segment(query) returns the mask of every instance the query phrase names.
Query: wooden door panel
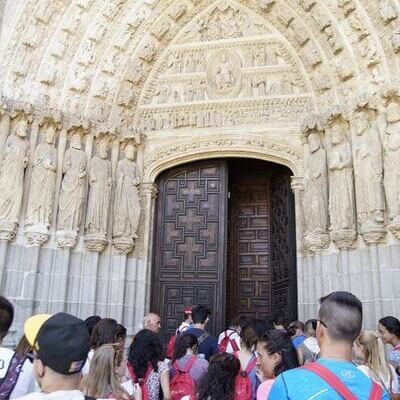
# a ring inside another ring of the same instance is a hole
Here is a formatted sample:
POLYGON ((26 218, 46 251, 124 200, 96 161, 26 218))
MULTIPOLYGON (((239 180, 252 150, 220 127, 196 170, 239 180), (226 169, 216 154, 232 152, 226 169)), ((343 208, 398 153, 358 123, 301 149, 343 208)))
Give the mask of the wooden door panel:
POLYGON ((226 241, 225 237, 227 189, 226 162, 219 160, 212 160, 192 164, 171 170, 161 176, 158 182, 159 190, 157 213, 152 301, 152 309, 159 312, 164 325, 163 338, 164 344, 182 320, 184 307, 198 304, 209 305, 213 313, 209 330, 214 334, 222 329, 224 323, 225 301, 225 273, 226 241))
POLYGON ((270 232, 269 182, 266 174, 256 170, 239 165, 230 169, 230 190, 229 217, 230 241, 228 261, 228 289, 227 304, 230 319, 238 313, 251 315, 262 318, 270 313, 270 232))

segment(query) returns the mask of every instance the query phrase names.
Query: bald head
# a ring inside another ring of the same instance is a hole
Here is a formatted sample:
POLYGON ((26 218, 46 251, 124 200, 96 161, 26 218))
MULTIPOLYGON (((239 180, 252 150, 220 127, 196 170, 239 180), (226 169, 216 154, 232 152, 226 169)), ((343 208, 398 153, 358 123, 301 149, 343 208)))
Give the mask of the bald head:
POLYGON ((145 315, 143 326, 144 324, 144 329, 147 329, 157 334, 158 334, 161 328, 161 320, 159 315, 154 313, 149 313, 145 315))

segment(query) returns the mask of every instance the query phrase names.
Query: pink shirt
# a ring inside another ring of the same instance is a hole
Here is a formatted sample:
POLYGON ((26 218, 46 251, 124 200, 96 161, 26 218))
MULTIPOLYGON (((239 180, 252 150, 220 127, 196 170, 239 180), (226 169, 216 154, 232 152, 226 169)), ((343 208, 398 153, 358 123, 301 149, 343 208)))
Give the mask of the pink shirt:
POLYGON ((275 379, 270 379, 260 384, 257 391, 257 400, 267 400, 271 389, 275 381, 275 379))

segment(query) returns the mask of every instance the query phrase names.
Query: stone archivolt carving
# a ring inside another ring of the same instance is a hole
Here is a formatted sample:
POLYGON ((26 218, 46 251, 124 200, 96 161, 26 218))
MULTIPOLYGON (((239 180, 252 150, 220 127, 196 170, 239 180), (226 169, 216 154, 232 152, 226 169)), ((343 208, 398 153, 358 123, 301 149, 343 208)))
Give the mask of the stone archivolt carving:
POLYGON ((136 240, 141 208, 138 187, 141 181, 138 167, 135 161, 136 146, 134 140, 128 140, 123 144, 124 158, 118 162, 116 174, 116 185, 114 201, 113 243, 114 248, 119 252, 126 254, 130 253, 134 246, 136 240))
POLYGON ((353 137, 354 171, 355 177, 355 188, 357 208, 357 216, 359 231, 367 243, 374 243, 380 241, 383 237, 385 233, 384 220, 384 214, 385 206, 383 188, 383 159, 378 122, 377 107, 372 100, 360 99, 355 106, 351 118, 351 126, 353 137))
POLYGON ((54 145, 56 134, 60 126, 59 122, 60 116, 56 114, 53 116, 43 118, 40 124, 41 129, 40 132, 44 137, 44 141, 37 146, 33 154, 32 161, 32 172, 29 197, 27 206, 25 228, 25 235, 27 239, 31 244, 40 245, 44 244, 50 236, 50 227, 52 220, 55 194, 56 190, 57 151, 54 145))
POLYGON ((65 154, 63 166, 63 178, 60 193, 56 237, 58 246, 62 248, 71 249, 76 245, 82 216, 84 203, 86 196, 87 168, 87 158, 85 153, 82 149, 82 138, 87 132, 89 126, 80 124, 72 127, 69 131, 71 141, 71 145, 65 154))
POLYGON ((90 159, 88 171, 89 191, 85 229, 86 227, 85 242, 88 250, 101 252, 108 243, 107 232, 108 219, 111 195, 112 184, 111 163, 108 159, 108 149, 110 138, 106 134, 102 134, 97 140, 97 155, 90 159))
POLYGON ((396 7, 393 1, 394 0, 380 0, 379 3, 378 7, 379 13, 381 17, 385 24, 387 24, 398 17, 398 13, 396 9, 396 7))
POLYGON ((389 228, 400 240, 400 91, 394 87, 387 87, 382 93, 385 100, 385 107, 383 111, 384 121, 384 136, 383 140, 384 154, 384 166, 385 170, 384 179, 384 183, 388 212, 389 228))
POLYGON ((353 169, 353 162, 351 146, 346 134, 348 132, 349 126, 340 109, 335 107, 330 110, 325 117, 325 127, 327 134, 330 139, 330 148, 328 152, 329 184, 329 202, 330 228, 330 235, 332 240, 336 243, 339 248, 347 248, 351 246, 356 237, 355 210, 353 169))
POLYGON ((0 240, 12 240, 15 236, 19 220, 23 194, 24 178, 24 173, 28 163, 29 142, 26 138, 29 124, 32 120, 30 116, 23 111, 15 111, 12 123, 13 131, 6 141, 1 165, 0 180, 0 240))
POLYGON ((319 121, 317 116, 312 116, 304 121, 302 129, 305 141, 304 164, 305 162, 304 172, 303 212, 305 225, 304 236, 304 244, 307 249, 311 251, 316 251, 329 247, 328 220, 329 222, 328 209, 328 178, 327 155, 322 143, 322 134, 319 121))

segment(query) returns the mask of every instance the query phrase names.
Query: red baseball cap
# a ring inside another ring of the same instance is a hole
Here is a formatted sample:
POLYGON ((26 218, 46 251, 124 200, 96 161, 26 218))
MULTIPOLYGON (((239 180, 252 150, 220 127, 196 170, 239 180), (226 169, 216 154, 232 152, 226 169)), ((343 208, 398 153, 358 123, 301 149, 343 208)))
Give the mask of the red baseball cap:
POLYGON ((187 307, 184 309, 184 313, 187 314, 191 314, 192 312, 192 307, 187 307))

